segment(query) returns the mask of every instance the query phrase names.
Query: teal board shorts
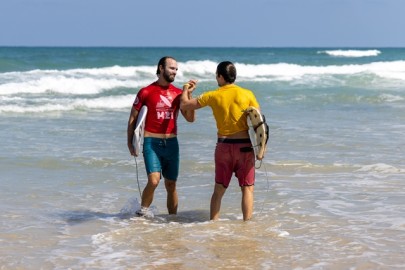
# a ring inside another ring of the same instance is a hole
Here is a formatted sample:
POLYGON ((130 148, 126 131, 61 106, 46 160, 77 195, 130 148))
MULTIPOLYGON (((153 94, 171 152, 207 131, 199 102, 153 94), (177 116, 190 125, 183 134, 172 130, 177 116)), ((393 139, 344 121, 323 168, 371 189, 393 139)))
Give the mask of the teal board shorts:
POLYGON ((179 146, 178 142, 177 137, 165 139, 155 138, 149 137, 145 137, 143 144, 143 155, 147 174, 155 172, 160 172, 163 177, 168 180, 176 181, 178 177, 179 169, 179 146))

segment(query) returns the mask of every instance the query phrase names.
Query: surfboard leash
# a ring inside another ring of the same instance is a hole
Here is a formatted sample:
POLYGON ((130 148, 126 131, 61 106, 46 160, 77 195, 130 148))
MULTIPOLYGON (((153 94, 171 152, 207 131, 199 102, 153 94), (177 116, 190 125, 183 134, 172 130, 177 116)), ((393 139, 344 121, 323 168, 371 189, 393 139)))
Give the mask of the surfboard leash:
POLYGON ((138 172, 138 166, 136 157, 134 156, 135 163, 136 167, 136 177, 138 188, 139 193, 140 197, 140 199, 142 199, 142 195, 140 187, 138 172))
MULTIPOLYGON (((266 190, 266 194, 268 194, 270 190, 270 186, 269 177, 267 171, 266 164, 264 164, 264 168, 266 180, 267 185, 266 190)), ((267 196, 264 196, 264 198, 261 204, 261 208, 259 212, 259 215, 261 215, 264 209, 264 207, 266 200, 267 196)))

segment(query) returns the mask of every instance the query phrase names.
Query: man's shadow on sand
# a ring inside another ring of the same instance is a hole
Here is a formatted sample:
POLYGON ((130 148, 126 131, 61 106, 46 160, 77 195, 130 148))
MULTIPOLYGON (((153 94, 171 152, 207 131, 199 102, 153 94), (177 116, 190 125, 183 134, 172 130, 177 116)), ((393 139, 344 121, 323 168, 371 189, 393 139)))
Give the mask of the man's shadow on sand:
MULTIPOLYGON (((86 210, 74 210, 70 211, 66 211, 60 214, 63 220, 70 225, 77 225, 86 222, 103 219, 115 219, 128 220, 134 218, 139 218, 133 213, 105 213, 96 211, 86 210)), ((187 211, 179 211, 177 215, 159 214, 155 214, 154 217, 138 217, 161 223, 169 222, 190 223, 196 223, 205 222, 209 221, 209 210, 189 210, 187 211)))

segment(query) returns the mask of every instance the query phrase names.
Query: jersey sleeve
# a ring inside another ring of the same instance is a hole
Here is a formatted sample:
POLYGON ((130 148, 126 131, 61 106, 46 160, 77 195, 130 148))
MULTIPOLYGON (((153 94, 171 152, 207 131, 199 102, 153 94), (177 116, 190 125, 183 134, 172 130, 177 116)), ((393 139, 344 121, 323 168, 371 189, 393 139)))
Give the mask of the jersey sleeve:
POLYGON ((252 94, 254 93, 250 91, 251 98, 251 102, 250 106, 252 106, 256 108, 259 108, 260 106, 254 94, 252 94))
POLYGON ((202 94, 197 97, 198 104, 202 107, 204 107, 208 105, 209 105, 210 98, 211 96, 211 92, 206 92, 202 94))
POLYGON ((138 112, 144 104, 145 96, 145 90, 143 89, 141 89, 137 94, 136 96, 133 104, 133 108, 135 108, 138 112))

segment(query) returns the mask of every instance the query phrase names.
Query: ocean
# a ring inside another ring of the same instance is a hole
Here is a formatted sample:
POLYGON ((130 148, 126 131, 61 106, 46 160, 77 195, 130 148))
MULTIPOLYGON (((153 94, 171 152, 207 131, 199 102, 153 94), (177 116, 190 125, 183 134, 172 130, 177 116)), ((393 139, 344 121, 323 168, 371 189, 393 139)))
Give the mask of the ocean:
POLYGON ((405 269, 405 48, 104 48, 0 47, 0 269, 298 269, 405 269), (270 127, 270 137, 265 157, 256 172, 254 219, 243 223, 240 206, 241 192, 234 177, 223 199, 220 220, 209 222, 209 206, 214 184, 214 167, 213 156, 216 139, 215 123, 210 108, 198 109, 196 123, 188 123, 180 115, 178 120, 181 161, 178 183, 179 211, 177 216, 167 216, 165 184, 160 183, 153 201, 154 218, 139 218, 134 215, 140 200, 138 184, 142 190, 147 180, 143 160, 130 156, 126 144, 126 127, 132 103, 138 90, 156 80, 156 63, 165 54, 177 58, 179 69, 174 84, 180 87, 190 79, 199 79, 197 94, 216 88, 215 69, 220 61, 229 60, 235 63, 238 73, 237 84, 254 92, 270 127))

